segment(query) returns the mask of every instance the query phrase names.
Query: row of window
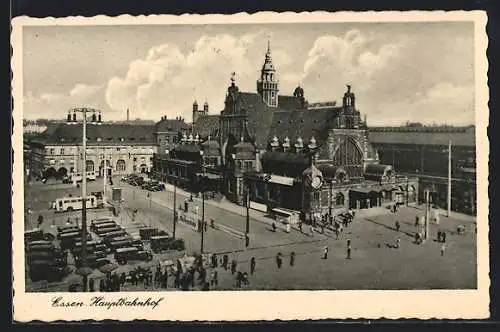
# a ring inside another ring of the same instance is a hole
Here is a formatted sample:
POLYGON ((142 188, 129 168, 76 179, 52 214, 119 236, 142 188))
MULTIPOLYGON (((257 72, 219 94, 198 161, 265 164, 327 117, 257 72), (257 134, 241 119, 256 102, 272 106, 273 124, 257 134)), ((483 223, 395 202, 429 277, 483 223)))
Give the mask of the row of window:
MULTIPOLYGON (((46 150, 48 154, 52 155, 56 155, 56 151, 59 152, 59 155, 65 155, 66 153, 70 154, 75 152, 79 150, 80 149, 70 148, 59 148, 61 149, 57 150, 54 148, 47 148, 46 150)), ((140 149, 141 149, 142 152, 147 153, 154 153, 154 149, 152 148, 144 148, 132 147, 133 151, 140 149)), ((116 152, 123 152, 127 151, 127 147, 118 147, 112 149, 116 149, 116 152)), ((91 149, 87 149, 87 153, 93 153, 94 149, 90 148, 91 149)), ((104 149, 96 149, 97 153, 102 151, 104 149)), ((110 152, 111 148, 106 148, 106 152, 110 152)))

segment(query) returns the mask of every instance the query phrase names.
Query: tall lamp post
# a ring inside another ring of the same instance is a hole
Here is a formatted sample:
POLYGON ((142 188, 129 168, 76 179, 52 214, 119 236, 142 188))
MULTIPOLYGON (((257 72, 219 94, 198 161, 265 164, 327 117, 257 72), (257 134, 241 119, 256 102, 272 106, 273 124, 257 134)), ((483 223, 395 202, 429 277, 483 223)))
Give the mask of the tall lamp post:
MULTIPOLYGON (((175 240, 176 234, 176 227, 178 215, 177 214, 176 192, 176 186, 175 181, 172 181, 172 182, 174 189, 173 208, 173 230, 172 235, 175 240)), ((169 152, 171 152, 167 149, 166 148, 165 153, 168 159, 169 157, 169 152)))
POLYGON ((246 185, 246 218, 245 237, 245 247, 247 247, 249 246, 250 238, 249 240, 250 225, 249 221, 250 221, 249 215, 250 203, 250 191, 248 183, 246 185))
POLYGON ((204 151, 200 149, 200 154, 202 173, 202 178, 201 176, 202 184, 201 188, 202 200, 202 214, 200 231, 201 233, 201 238, 200 253, 203 254, 204 250, 204 238, 205 218, 205 192, 204 170, 204 166, 203 157, 204 151))
MULTIPOLYGON (((83 117, 82 143, 83 151, 82 156, 83 154, 82 180, 82 223, 81 240, 82 244, 81 263, 82 268, 87 266, 87 211, 86 212, 87 188, 86 160, 87 150, 86 152, 87 145, 86 140, 87 142, 86 124, 87 126, 87 112, 93 112, 95 117, 95 111, 84 108, 74 108, 73 111, 73 122, 76 122, 76 113, 82 113, 83 117)), ((83 291, 86 292, 88 291, 87 275, 85 273, 83 276, 83 291)), ((68 115, 68 121, 70 118, 68 115)))

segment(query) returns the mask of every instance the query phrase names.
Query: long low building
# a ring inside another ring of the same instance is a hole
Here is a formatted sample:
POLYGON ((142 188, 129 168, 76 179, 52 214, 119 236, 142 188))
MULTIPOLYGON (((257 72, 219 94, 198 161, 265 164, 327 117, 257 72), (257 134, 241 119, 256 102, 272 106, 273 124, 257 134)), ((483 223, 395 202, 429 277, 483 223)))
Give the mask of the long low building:
POLYGON ((473 214, 476 210, 476 159, 475 126, 469 126, 463 127, 413 125, 397 127, 382 127, 370 128, 368 137, 370 142, 377 151, 381 163, 387 163, 393 165, 401 173, 418 178, 420 183, 420 197, 423 197, 423 191, 429 189, 433 190, 435 203, 442 207, 447 209, 448 183, 448 168, 449 146, 451 142, 451 204, 452 210, 473 214))
POLYGON ((151 170, 153 154, 157 152, 157 144, 155 136, 155 125, 116 123, 105 123, 96 118, 90 118, 87 127, 87 156, 86 161, 83 160, 82 139, 82 123, 70 121, 57 123, 53 126, 45 139, 38 141, 31 142, 31 162, 32 174, 39 177, 49 178, 53 177, 60 178, 72 172, 79 172, 85 169, 89 172, 96 172, 97 176, 102 176, 107 168, 108 175, 119 174, 126 174, 134 172, 147 172, 151 170))

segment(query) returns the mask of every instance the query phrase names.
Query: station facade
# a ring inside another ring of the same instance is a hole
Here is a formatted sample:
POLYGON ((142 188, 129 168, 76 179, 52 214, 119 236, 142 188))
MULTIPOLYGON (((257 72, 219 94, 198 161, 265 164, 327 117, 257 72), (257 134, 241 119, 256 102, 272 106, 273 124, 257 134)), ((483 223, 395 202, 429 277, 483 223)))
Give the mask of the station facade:
MULTIPOLYGON (((381 164, 378 154, 370 143, 368 127, 356 106, 356 95, 348 84, 340 105, 335 102, 309 103, 306 98, 304 89, 298 86, 291 95, 280 95, 278 75, 272 61, 271 51, 269 46, 256 85, 256 93, 239 91, 234 72, 226 93, 224 109, 217 115, 196 112, 192 127, 184 132, 177 145, 171 149, 158 151, 153 157, 153 172, 156 177, 178 185, 201 191, 217 191, 233 202, 261 210, 282 208, 300 212, 303 221, 315 220, 325 214, 335 214, 347 209, 362 209, 399 203, 404 204, 418 202, 418 178, 399 175, 391 164, 381 164)), ((193 115, 198 105, 194 102, 193 115)))

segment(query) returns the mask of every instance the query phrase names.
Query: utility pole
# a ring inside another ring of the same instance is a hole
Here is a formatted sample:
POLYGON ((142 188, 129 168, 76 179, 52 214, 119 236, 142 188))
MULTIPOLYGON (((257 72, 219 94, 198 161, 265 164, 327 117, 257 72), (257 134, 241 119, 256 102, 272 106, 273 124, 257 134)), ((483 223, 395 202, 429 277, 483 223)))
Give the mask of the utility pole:
POLYGON ((428 239, 429 227, 429 220, 428 222, 429 216, 429 198, 430 194, 429 190, 426 190, 425 193, 425 218, 424 220, 425 224, 424 235, 424 239, 426 240, 428 239))
POLYGON ((250 220, 249 216, 250 202, 250 191, 248 186, 247 184, 246 193, 246 220, 245 239, 245 247, 247 247, 249 246, 249 242, 250 220))
POLYGON ((103 170, 104 174, 103 187, 103 202, 105 206, 106 204, 106 193, 107 175, 107 168, 106 151, 106 147, 104 147, 103 150, 103 155, 104 159, 103 161, 104 165, 103 170))
POLYGON ((449 139, 448 150, 448 179, 447 198, 447 216, 449 217, 451 213, 451 165, 452 167, 451 158, 452 141, 450 140, 449 139))
MULTIPOLYGON (((81 108, 77 109, 73 109, 74 115, 73 120, 76 121, 76 112, 79 112, 83 114, 83 125, 82 142, 83 150, 82 157, 83 155, 82 168, 82 221, 81 240, 82 244, 81 263, 82 267, 87 266, 87 209, 86 203, 87 199, 87 190, 86 186, 87 184, 86 163, 87 149, 86 136, 87 114, 88 110, 85 108, 81 108)), ((86 292, 88 291, 88 286, 87 275, 83 275, 83 291, 86 292)))
POLYGON ((202 192, 202 210, 201 229, 201 244, 200 253, 203 254, 204 248, 203 250, 204 244, 204 236, 205 218, 205 213, 204 209, 205 205, 205 195, 203 190, 202 192))
POLYGON ((175 239, 176 234, 176 230, 177 214, 176 197, 176 186, 174 182, 173 187, 174 185, 174 191, 173 208, 173 213, 174 211, 173 220, 173 238, 175 239))

